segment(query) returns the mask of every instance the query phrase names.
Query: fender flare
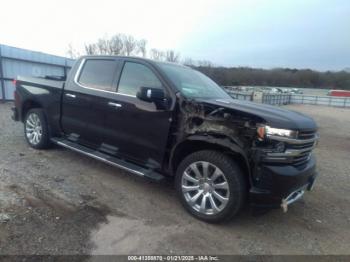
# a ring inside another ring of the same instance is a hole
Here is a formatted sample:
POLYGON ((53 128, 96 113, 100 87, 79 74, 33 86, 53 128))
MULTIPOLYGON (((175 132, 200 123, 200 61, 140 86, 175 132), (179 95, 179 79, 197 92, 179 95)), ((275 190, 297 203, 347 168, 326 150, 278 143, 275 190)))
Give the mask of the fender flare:
POLYGON ((32 108, 44 108, 43 105, 43 103, 38 99, 34 97, 28 97, 22 101, 20 111, 20 118, 22 122, 23 122, 26 116, 27 111, 31 109, 32 108), (36 105, 34 106, 29 106, 29 107, 27 110, 27 105, 36 105))

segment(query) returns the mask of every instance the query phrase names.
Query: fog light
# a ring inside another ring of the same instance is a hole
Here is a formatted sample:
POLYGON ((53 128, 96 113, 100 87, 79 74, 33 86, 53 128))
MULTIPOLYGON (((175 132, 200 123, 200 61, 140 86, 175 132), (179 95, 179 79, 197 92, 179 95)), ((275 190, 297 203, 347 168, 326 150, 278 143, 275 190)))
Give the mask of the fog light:
POLYGON ((280 153, 284 152, 285 150, 285 143, 283 142, 281 142, 277 144, 274 151, 276 151, 280 153))

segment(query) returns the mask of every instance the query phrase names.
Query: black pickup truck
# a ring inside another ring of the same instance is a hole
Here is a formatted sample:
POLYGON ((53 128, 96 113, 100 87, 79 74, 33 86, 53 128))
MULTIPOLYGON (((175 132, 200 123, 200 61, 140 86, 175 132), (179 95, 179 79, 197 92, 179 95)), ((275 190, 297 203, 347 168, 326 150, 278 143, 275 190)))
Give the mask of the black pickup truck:
POLYGON ((315 161, 312 152, 318 140, 317 127, 313 119, 299 113, 271 106, 233 99, 227 93, 211 80, 196 70, 180 65, 138 58, 106 56, 85 56, 76 61, 65 82, 35 78, 18 77, 16 81, 15 104, 13 111, 13 119, 24 123, 25 138, 31 147, 38 149, 48 148, 52 144, 57 144, 118 167, 137 175, 159 180, 167 176, 174 176, 175 185, 182 203, 191 214, 200 219, 210 222, 216 222, 233 217, 247 201, 254 207, 274 208, 281 207, 287 212, 288 205, 301 198, 306 190, 311 190, 316 176, 315 161))

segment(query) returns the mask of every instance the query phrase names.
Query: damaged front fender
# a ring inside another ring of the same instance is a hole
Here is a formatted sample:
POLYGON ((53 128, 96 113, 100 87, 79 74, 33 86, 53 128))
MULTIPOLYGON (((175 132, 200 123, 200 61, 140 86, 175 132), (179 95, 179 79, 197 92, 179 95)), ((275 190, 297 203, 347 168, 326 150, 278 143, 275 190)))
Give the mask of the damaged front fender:
POLYGON ((251 183, 251 159, 250 157, 252 145, 256 132, 255 117, 243 113, 201 101, 187 99, 179 96, 177 117, 174 123, 171 134, 173 143, 171 147, 170 160, 170 166, 173 172, 178 164, 179 153, 181 158, 186 157, 183 156, 196 150, 203 150, 207 148, 218 148, 226 153, 237 156, 240 161, 240 165, 244 167, 248 174, 251 183), (188 145, 194 145, 195 149, 192 150, 185 146, 188 145), (187 149, 182 152, 183 147, 187 149))

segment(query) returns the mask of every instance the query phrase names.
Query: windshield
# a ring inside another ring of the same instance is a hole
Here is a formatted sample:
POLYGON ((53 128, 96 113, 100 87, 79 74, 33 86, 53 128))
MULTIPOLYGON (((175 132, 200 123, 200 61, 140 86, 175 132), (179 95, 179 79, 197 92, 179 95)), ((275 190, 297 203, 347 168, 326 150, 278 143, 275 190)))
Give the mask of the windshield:
POLYGON ((192 98, 215 98, 224 99, 231 98, 226 92, 213 81, 209 78, 203 74, 197 71, 190 68, 178 65, 159 63, 159 65, 164 72, 170 79, 177 88, 185 97, 192 98))

